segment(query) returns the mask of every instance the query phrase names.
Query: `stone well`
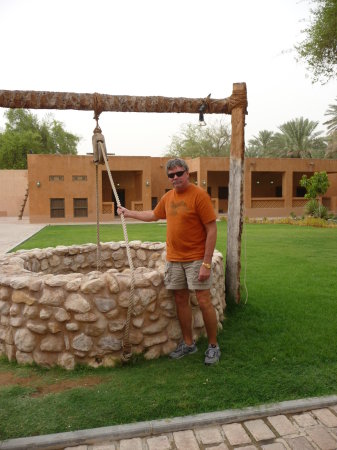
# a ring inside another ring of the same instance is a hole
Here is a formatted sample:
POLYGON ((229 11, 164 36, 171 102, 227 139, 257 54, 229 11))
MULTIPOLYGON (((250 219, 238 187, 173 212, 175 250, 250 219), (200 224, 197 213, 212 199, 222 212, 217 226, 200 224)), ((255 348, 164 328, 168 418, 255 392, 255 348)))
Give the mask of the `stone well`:
MULTIPOLYGON (((128 265, 125 242, 102 243, 101 262, 101 271, 96 271, 96 245, 90 244, 21 251, 0 257, 0 353, 21 364, 35 363, 48 367, 56 365, 72 370, 77 362, 94 366, 112 366, 121 359, 123 334, 129 301, 129 289, 131 281, 131 273, 128 265)), ((135 272, 134 308, 130 324, 130 341, 133 353, 144 353, 145 358, 151 359, 167 354, 173 350, 181 338, 172 292, 165 289, 163 282, 166 252, 164 243, 132 241, 130 245, 135 272)), ((225 306, 223 261, 222 254, 215 250, 212 263, 213 277, 212 300, 215 307, 220 330, 225 306)), ((190 298, 193 309, 193 331, 195 339, 205 334, 203 320, 194 292, 190 298)))

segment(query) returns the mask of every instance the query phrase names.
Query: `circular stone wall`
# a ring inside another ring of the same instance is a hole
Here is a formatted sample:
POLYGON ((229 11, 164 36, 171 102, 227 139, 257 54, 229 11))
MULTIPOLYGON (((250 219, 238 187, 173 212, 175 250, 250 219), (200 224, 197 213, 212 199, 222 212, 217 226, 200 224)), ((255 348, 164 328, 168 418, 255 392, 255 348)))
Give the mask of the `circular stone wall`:
MULTIPOLYGON (((43 366, 59 365, 67 369, 73 369, 76 363, 88 364, 95 367, 100 365, 111 366, 121 359, 123 335, 129 301, 129 289, 131 282, 131 273, 128 265, 125 242, 110 242, 101 245, 101 271, 95 270, 97 247, 93 244, 20 251, 0 257, 0 354, 6 355, 9 360, 15 360, 20 364, 36 363, 43 366)), ((172 291, 166 290, 163 283, 166 251, 164 243, 132 241, 130 245, 135 272, 134 308, 130 325, 130 341, 133 353, 144 353, 145 358, 152 359, 171 352, 175 348, 181 337, 172 291)), ((215 250, 212 262, 213 282, 211 292, 220 330, 225 306, 223 260, 222 254, 215 250)), ((195 294, 191 292, 190 300, 193 308, 193 332, 195 339, 206 334, 200 309, 197 304, 195 294)))

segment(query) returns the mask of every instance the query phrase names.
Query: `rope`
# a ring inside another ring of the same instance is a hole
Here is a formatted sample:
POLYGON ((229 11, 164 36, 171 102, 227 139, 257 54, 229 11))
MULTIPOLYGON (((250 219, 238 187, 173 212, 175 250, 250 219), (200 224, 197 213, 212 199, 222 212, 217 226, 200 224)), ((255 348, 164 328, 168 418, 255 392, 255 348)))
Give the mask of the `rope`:
POLYGON ((98 163, 95 164, 96 170, 96 221, 97 241, 97 271, 100 270, 101 266, 101 254, 100 233, 99 212, 99 199, 98 178, 98 163))
MULTIPOLYGON (((134 306, 134 289, 135 285, 134 268, 130 248, 124 215, 122 212, 121 219, 125 243, 126 243, 126 248, 128 261, 131 272, 131 283, 129 297, 129 303, 128 307, 123 339, 123 346, 122 361, 127 362, 131 357, 131 345, 129 339, 130 324, 131 316, 134 306)), ((121 206, 120 200, 112 177, 107 158, 105 150, 103 144, 99 141, 98 143, 105 163, 108 175, 110 182, 118 207, 122 207, 121 206)))

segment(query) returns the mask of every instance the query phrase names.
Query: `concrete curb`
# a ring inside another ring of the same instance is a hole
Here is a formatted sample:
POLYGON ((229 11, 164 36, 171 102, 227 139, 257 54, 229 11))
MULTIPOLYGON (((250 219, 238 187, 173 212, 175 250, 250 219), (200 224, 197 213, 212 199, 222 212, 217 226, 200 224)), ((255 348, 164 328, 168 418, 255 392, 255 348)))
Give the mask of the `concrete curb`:
POLYGON ((337 395, 332 396, 308 398, 252 407, 241 409, 235 409, 174 418, 105 427, 61 433, 5 440, 0 442, 0 450, 33 450, 38 449, 49 450, 81 445, 91 445, 100 442, 134 438, 135 437, 142 437, 218 424, 218 425, 254 419, 281 414, 299 413, 305 411, 327 407, 337 404, 337 395))

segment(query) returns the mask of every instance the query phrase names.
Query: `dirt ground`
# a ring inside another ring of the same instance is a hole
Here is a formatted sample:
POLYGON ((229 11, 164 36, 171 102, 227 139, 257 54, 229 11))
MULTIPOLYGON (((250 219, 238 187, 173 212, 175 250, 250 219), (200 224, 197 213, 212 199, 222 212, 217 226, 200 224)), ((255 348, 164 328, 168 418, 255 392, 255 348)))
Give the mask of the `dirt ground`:
POLYGON ((32 387, 37 390, 30 395, 33 397, 37 397, 52 393, 56 393, 78 387, 91 387, 101 383, 102 382, 102 378, 98 376, 90 376, 75 380, 58 380, 46 381, 40 377, 35 375, 27 376, 16 376, 13 372, 0 372, 0 387, 15 385, 32 387))

